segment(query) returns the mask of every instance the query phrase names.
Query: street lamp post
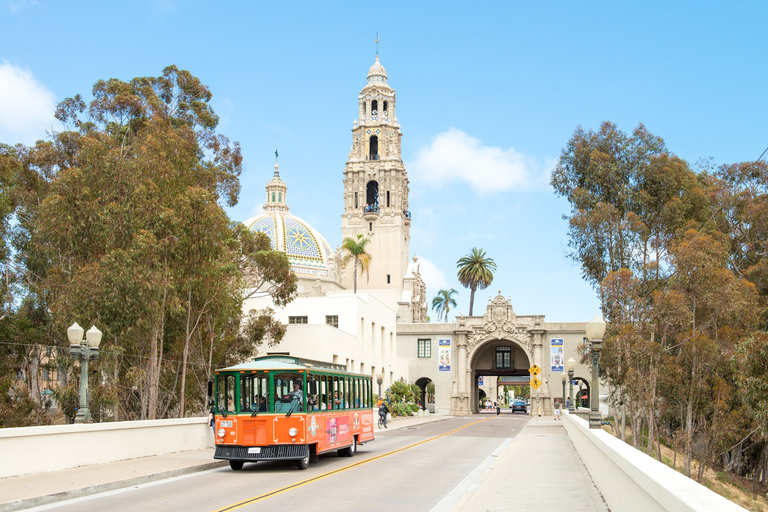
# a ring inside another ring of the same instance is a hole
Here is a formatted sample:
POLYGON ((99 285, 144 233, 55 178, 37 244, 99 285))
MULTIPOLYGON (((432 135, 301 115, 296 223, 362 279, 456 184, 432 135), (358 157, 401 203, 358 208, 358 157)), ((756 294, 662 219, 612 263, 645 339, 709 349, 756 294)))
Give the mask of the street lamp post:
POLYGON ((586 335, 590 342, 591 353, 592 357, 592 381, 590 389, 590 395, 591 409, 589 415, 589 428, 596 429, 601 428, 602 417, 599 408, 599 368, 598 361, 602 343, 602 339, 606 328, 606 324, 599 313, 587 324, 586 335))
POLYGON ((570 398, 569 413, 575 412, 575 407, 573 395, 573 378, 576 361, 571 357, 566 363, 566 367, 568 375, 569 381, 569 394, 570 398))
POLYGON ((565 386, 567 379, 567 375, 564 373, 561 374, 562 388, 563 402, 563 406, 565 405, 566 397, 565 386))
POLYGON ((83 338, 84 330, 76 322, 67 329, 67 334, 70 344, 70 354, 81 361, 79 404, 78 411, 75 418, 75 423, 93 423, 88 404, 88 363, 90 359, 96 359, 98 356, 99 345, 102 337, 102 332, 93 325, 85 334, 86 338, 83 338))
POLYGON ((381 388, 383 381, 383 376, 382 374, 378 374, 376 375, 376 379, 378 386, 378 395, 380 399, 381 397, 381 388))

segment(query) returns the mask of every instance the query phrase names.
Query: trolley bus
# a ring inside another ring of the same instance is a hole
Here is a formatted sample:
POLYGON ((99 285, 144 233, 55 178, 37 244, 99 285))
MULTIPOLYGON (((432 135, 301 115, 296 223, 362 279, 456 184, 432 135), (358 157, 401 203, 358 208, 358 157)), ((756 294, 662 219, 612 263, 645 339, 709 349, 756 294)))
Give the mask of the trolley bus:
POLYGON ((368 376, 345 371, 341 365, 317 362, 286 356, 264 356, 245 363, 215 371, 215 383, 209 383, 209 393, 215 412, 215 459, 228 460, 232 470, 240 470, 245 462, 293 460, 298 468, 303 470, 321 454, 337 450, 340 456, 354 457, 358 446, 374 439, 372 379, 368 376))

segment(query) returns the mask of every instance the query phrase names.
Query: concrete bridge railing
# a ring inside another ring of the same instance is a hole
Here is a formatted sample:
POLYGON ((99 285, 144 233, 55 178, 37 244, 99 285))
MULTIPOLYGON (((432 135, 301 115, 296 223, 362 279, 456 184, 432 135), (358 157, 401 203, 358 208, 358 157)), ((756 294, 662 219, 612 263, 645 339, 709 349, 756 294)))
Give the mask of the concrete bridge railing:
POLYGON ((147 456, 158 455, 213 447, 213 433, 205 417, 87 424, 43 426, 0 429, 0 478, 28 474, 55 471, 86 465, 107 463, 147 456))
POLYGON ((605 431, 588 428, 588 422, 574 414, 562 414, 563 425, 592 478, 612 512, 653 511, 710 511, 715 512, 742 511, 746 510, 653 458, 641 452, 605 431))

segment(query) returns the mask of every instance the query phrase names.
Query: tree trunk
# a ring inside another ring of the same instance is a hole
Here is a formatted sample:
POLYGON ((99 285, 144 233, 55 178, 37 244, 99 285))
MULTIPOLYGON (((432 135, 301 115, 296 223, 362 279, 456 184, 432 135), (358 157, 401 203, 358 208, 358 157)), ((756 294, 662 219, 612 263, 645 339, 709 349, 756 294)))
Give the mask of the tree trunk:
POLYGON ((186 323, 186 333, 182 361, 181 379, 180 400, 180 406, 179 417, 183 418, 185 414, 185 396, 187 361, 188 361, 189 345, 191 335, 190 330, 191 308, 192 310, 191 297, 191 284, 188 288, 187 314, 186 323))
POLYGON ((156 419, 159 389, 159 359, 158 355, 159 341, 159 333, 156 327, 152 329, 150 336, 150 348, 151 352, 149 362, 149 368, 147 374, 147 419, 156 419))
POLYGON ((353 280, 353 289, 354 289, 353 293, 356 294, 357 286, 357 274, 358 264, 358 260, 357 257, 354 261, 353 280))
POLYGON ((471 286, 470 288, 471 292, 470 296, 469 315, 470 317, 473 316, 473 306, 476 287, 477 286, 471 286))

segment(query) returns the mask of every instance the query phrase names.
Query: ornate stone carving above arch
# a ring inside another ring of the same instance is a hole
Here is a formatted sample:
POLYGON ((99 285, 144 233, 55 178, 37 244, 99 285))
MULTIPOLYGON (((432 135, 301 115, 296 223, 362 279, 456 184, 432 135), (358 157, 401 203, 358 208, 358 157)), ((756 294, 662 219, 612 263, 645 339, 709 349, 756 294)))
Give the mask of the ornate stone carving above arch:
POLYGON ((532 362, 532 356, 533 334, 526 328, 531 322, 527 319, 519 321, 509 301, 499 295, 488 303, 482 326, 473 326, 467 338, 468 355, 470 360, 476 349, 489 341, 502 339, 516 342, 524 351, 532 362))

